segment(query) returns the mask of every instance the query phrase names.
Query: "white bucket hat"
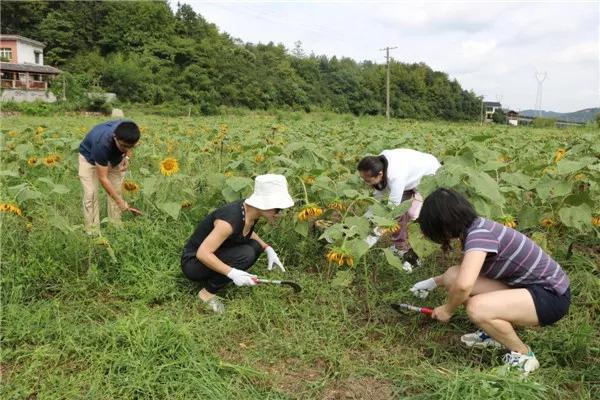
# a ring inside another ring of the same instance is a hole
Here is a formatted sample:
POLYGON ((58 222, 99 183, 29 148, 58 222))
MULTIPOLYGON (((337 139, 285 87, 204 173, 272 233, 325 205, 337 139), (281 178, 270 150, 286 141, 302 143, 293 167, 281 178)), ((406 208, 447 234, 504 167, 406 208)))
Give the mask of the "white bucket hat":
POLYGON ((289 196, 287 181, 284 175, 270 174, 256 176, 254 190, 252 194, 245 202, 249 205, 258 209, 263 210, 288 208, 293 206, 294 202, 290 195, 289 196))

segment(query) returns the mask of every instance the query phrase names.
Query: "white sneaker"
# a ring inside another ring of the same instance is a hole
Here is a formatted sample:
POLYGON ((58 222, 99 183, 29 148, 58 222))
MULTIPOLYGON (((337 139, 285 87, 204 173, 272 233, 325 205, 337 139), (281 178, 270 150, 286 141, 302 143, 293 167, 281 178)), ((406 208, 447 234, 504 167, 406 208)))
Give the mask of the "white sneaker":
POLYGON ((504 363, 510 367, 514 367, 518 368, 523 372, 527 374, 539 368, 540 364, 533 352, 529 351, 529 354, 524 354, 517 352, 512 351, 504 355, 503 359, 504 363))
POLYGON ((499 348, 505 347, 500 343, 495 340, 488 335, 482 330, 478 330, 472 333, 466 334, 461 336, 461 340, 467 347, 484 348, 490 347, 499 348))
POLYGON ((204 301, 205 300, 200 299, 203 303, 206 309, 212 311, 216 314, 223 314, 225 311, 225 306, 217 296, 214 296, 208 300, 204 301))

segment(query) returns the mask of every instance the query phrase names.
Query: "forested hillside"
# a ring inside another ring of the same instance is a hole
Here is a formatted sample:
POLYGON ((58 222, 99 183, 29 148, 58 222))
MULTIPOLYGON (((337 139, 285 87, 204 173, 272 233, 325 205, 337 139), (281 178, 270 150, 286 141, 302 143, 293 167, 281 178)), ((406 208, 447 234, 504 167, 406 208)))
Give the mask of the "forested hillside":
MULTIPOLYGON (((291 49, 273 43, 263 44, 246 43, 219 31, 218 27, 208 22, 188 5, 177 5, 177 12, 172 11, 167 2, 36 2, 1 2, 1 33, 18 34, 46 43, 45 62, 67 71, 68 97, 73 98, 94 87, 116 93, 122 101, 155 104, 168 103, 194 104, 204 113, 214 113, 220 105, 253 109, 284 108, 311 110, 318 109, 361 115, 385 114, 385 65, 305 53, 301 46, 291 49)), ((393 116, 426 119, 434 118, 460 120, 477 118, 480 111, 480 101, 473 92, 463 90, 458 82, 424 64, 407 64, 393 61, 391 65, 391 107, 393 116)))

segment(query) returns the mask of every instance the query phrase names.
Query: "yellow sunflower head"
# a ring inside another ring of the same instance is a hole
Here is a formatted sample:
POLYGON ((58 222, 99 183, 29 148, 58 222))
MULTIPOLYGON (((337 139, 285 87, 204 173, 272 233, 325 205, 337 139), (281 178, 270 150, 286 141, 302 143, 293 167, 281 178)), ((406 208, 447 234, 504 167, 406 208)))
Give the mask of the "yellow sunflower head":
POLYGON ((137 192, 140 188, 138 184, 137 183, 133 181, 128 180, 123 182, 122 187, 124 191, 129 193, 133 193, 137 192))
POLYGON ((311 176, 307 176, 302 178, 303 182, 308 185, 311 185, 315 183, 315 177, 311 176))
POLYGON ((192 203, 192 202, 188 200, 184 200, 181 204, 181 208, 187 208, 191 207, 192 203))
POLYGON ((592 225, 598 227, 600 227, 600 215, 597 215, 592 218, 592 225))
POLYGON ((160 172, 165 176, 170 176, 174 174, 179 171, 179 167, 177 159, 173 158, 167 158, 163 160, 162 160, 160 164, 160 172))
POLYGON ((17 206, 13 204, 5 203, 0 203, 0 212, 11 213, 17 216, 22 216, 22 212, 21 209, 17 206))
POLYGON ((516 228, 517 224, 517 223, 515 219, 512 215, 504 215, 500 217, 500 219, 501 223, 505 226, 513 229, 516 228))
POLYGON ((265 156, 261 154, 257 154, 255 157, 255 161, 256 163, 260 163, 264 161, 265 160, 265 156))
POLYGON ((38 158, 36 157, 31 157, 27 160, 27 164, 30 166, 34 166, 38 164, 38 158))
POLYGON ((561 159, 565 157, 567 151, 563 148, 559 148, 555 153, 555 155, 554 159, 555 163, 558 163, 561 159))
POLYGON ((317 205, 313 204, 310 204, 306 206, 297 214, 297 219, 301 221, 307 221, 311 219, 317 218, 323 214, 323 209, 321 208, 317 205))
POLYGON ((9 131, 8 134, 9 137, 15 137, 17 134, 17 132, 15 131, 9 131))
POLYGON ((326 256, 326 260, 331 263, 337 264, 339 266, 347 265, 350 266, 354 266, 354 261, 352 255, 347 252, 346 250, 338 248, 334 248, 329 251, 326 256))
POLYGON ((541 222, 541 223, 543 226, 548 228, 553 226, 556 225, 556 221, 554 219, 550 218, 543 218, 541 222))
POLYGON ((44 162, 45 165, 50 166, 54 166, 59 160, 60 162, 60 156, 59 156, 55 154, 52 154, 45 157, 44 162))

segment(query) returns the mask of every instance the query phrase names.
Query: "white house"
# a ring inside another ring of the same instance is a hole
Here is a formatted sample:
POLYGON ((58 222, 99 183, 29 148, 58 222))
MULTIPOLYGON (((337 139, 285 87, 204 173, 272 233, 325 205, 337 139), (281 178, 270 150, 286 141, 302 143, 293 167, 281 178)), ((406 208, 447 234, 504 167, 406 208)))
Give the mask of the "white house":
POLYGON ((2 95, 2 101, 32 101, 39 100, 49 102, 57 101, 55 96, 48 92, 48 83, 51 78, 62 72, 58 69, 44 64, 44 56, 43 51, 45 44, 38 41, 17 35, 0 35, 0 68, 2 95))
POLYGON ((485 118, 486 122, 490 122, 492 121, 492 117, 495 111, 497 110, 501 110, 501 103, 497 102, 485 102, 484 100, 483 105, 485 109, 485 118))

